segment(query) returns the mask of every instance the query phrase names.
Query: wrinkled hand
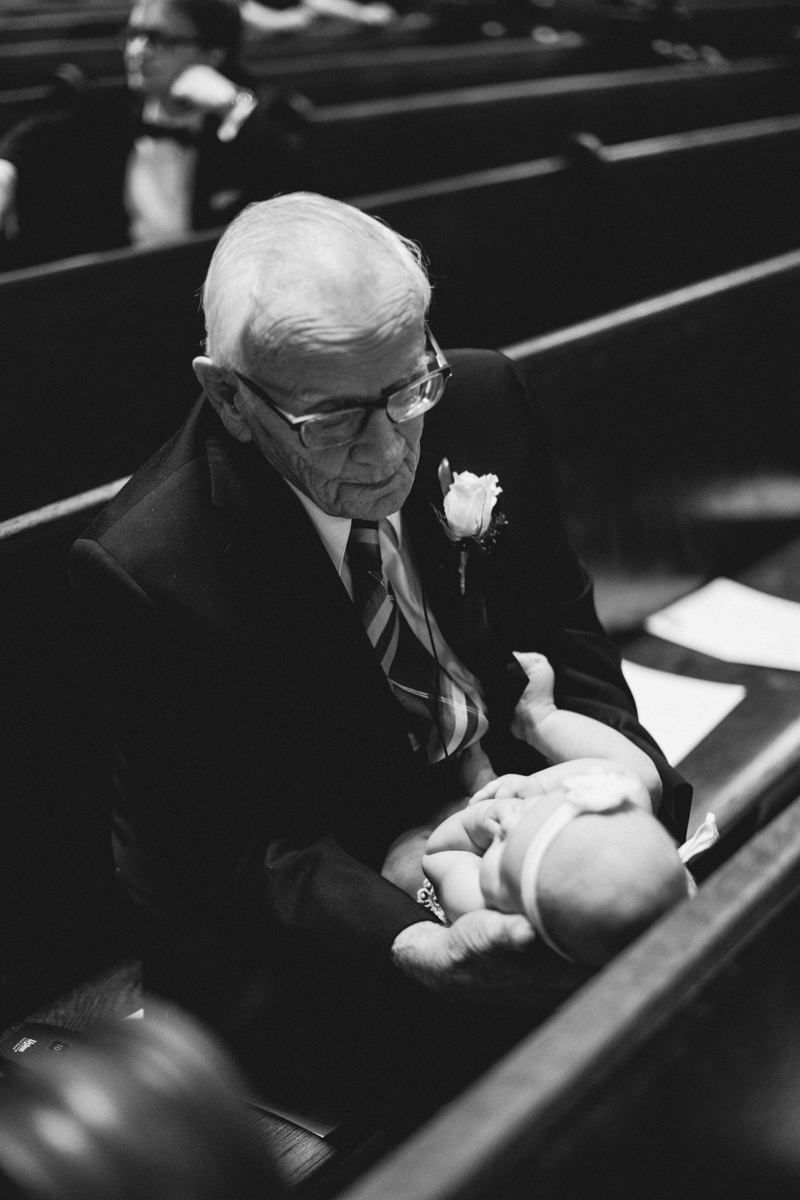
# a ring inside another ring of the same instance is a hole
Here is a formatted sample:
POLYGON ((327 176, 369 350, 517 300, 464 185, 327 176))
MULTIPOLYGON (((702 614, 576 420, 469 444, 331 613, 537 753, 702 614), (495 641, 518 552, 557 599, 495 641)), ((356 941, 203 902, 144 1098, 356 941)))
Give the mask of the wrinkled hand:
POLYGON ((562 960, 539 941, 525 916, 484 909, 464 914, 448 928, 426 921, 405 928, 395 939, 392 950, 393 961, 398 968, 445 999, 459 1001, 554 1007, 590 976, 590 971, 562 960))
POLYGON ((174 82, 170 91, 171 97, 201 112, 222 112, 228 109, 236 97, 238 89, 232 82, 213 68, 204 64, 195 64, 182 73, 174 82))
POLYGON ((16 195, 17 171, 13 164, 5 160, 0 160, 0 232, 9 242, 19 235, 19 227, 16 208, 16 195))

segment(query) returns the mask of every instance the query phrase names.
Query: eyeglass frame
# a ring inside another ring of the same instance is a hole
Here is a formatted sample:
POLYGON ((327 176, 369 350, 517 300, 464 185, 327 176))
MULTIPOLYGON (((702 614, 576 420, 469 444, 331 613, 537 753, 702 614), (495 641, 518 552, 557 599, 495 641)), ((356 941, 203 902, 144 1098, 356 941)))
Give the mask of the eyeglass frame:
MULTIPOLYGON (((423 383, 438 376, 443 377, 442 392, 435 402, 423 411, 428 412, 441 401, 448 381, 452 374, 452 370, 426 322, 425 326, 426 343, 436 358, 437 368, 401 386, 393 384, 382 390, 377 399, 364 404, 352 405, 326 412, 295 416, 282 409, 259 385, 234 367, 233 372, 269 409, 277 414, 299 436, 304 447, 314 449, 304 440, 303 427, 331 416, 337 417, 360 411, 363 415, 362 423, 356 433, 342 442, 330 443, 325 449, 348 444, 356 439, 363 431, 372 412, 383 410, 394 424, 403 424, 405 421, 396 421, 388 411, 388 406, 394 396, 412 386, 423 383)), ((416 419, 408 416, 405 420, 416 419)))
POLYGON ((152 50, 169 49, 175 49, 182 46, 201 45, 201 39, 197 36, 185 36, 166 34, 157 29, 145 27, 140 28, 128 26, 119 34, 119 40, 123 49, 138 38, 144 38, 152 50))

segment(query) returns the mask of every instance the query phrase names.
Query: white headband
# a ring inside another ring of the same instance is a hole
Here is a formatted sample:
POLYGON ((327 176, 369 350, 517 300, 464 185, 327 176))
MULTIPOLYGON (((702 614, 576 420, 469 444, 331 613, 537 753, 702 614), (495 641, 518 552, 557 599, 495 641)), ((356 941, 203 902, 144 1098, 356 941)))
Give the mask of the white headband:
MULTIPOLYGON (((559 833, 576 818, 588 813, 609 814, 636 807, 619 785, 625 782, 624 777, 597 774, 571 777, 564 782, 565 801, 545 820, 528 847, 521 872, 520 887, 522 904, 529 921, 546 945, 568 961, 574 961, 551 938, 544 924, 537 900, 538 878, 544 856, 559 833)), ((691 838, 678 848, 679 857, 683 865, 715 843, 719 837, 713 813, 708 813, 704 821, 691 838)), ((687 870, 687 894, 693 896, 697 890, 696 882, 687 870)))

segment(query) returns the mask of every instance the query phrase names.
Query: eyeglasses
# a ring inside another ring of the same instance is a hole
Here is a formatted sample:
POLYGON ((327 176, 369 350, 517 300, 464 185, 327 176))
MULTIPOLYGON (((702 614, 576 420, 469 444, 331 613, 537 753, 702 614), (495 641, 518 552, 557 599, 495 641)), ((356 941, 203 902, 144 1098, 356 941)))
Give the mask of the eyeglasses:
POLYGON ((364 429, 373 412, 384 410, 393 423, 399 424, 423 415, 440 401, 452 371, 426 324, 426 349, 436 362, 436 368, 400 387, 393 385, 383 391, 376 400, 366 403, 345 404, 331 412, 314 413, 298 417, 290 414, 278 406, 260 386, 238 370, 234 370, 236 377, 298 434, 303 445, 308 448, 328 448, 346 444, 356 439, 364 429))
POLYGON ((124 49, 133 42, 139 39, 145 40, 153 51, 161 50, 200 44, 200 39, 196 37, 167 34, 160 30, 155 28, 129 26, 120 35, 120 43, 124 49))

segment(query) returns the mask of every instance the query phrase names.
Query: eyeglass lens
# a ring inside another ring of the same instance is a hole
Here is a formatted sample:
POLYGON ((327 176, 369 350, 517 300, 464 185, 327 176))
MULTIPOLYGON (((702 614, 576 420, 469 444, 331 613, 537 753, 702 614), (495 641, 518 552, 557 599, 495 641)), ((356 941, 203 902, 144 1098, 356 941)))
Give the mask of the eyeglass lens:
MULTIPOLYGON (((368 421, 371 409, 360 409, 327 416, 320 420, 304 424, 301 429, 302 439, 307 446, 333 446, 346 443, 359 435, 368 421)), ((437 403, 444 391, 445 377, 441 372, 426 379, 410 384, 393 395, 387 405, 386 411, 394 422, 401 423, 423 414, 437 403)))

